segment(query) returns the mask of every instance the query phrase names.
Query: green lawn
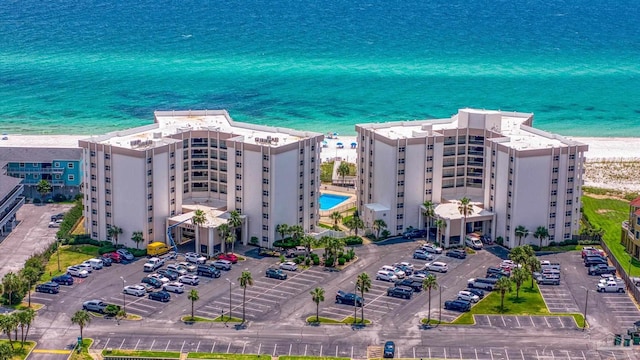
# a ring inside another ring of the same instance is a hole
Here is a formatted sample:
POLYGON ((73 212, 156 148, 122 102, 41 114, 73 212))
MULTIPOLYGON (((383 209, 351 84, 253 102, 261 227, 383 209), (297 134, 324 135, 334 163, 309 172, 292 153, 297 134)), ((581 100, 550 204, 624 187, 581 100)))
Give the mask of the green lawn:
POLYGON ((187 357, 190 359, 217 359, 240 360, 258 360, 262 359, 264 360, 268 359, 271 360, 271 355, 265 355, 239 354, 217 353, 190 352, 187 357))
POLYGON ((60 252, 60 271, 58 271, 58 255, 54 252, 46 265, 45 272, 41 278, 43 282, 49 281, 53 277, 65 273, 68 266, 75 265, 94 257, 98 257, 98 247, 91 245, 82 245, 72 246, 66 245, 61 247, 60 252))
POLYGON ((102 353, 103 356, 120 356, 143 357, 170 358, 180 358, 180 352, 173 352, 151 351, 145 351, 123 350, 113 349, 111 350, 103 350, 102 353))
POLYGON ((92 357, 89 355, 88 350, 91 345, 92 345, 93 341, 92 339, 87 338, 83 338, 83 342, 82 347, 80 353, 76 352, 78 351, 73 351, 70 357, 69 356, 69 360, 92 360, 92 357))
MULTIPOLYGON (((9 359, 14 360, 22 360, 26 359, 27 354, 35 347, 35 342, 31 341, 25 341, 24 346, 21 350, 20 345, 20 341, 13 341, 14 350, 13 351, 13 356, 9 359)), ((9 340, 0 340, 0 343, 4 343, 9 344, 9 340)))
MULTIPOLYGON (((584 213, 592 225, 600 227, 605 231, 603 239, 615 257, 625 269, 626 272, 629 268, 628 266, 631 258, 620 241, 622 232, 621 225, 624 220, 628 220, 629 212, 629 204, 627 201, 612 199, 598 199, 587 196, 583 196, 582 200, 584 213)), ((640 262, 634 259, 631 264, 631 276, 640 276, 640 262)))

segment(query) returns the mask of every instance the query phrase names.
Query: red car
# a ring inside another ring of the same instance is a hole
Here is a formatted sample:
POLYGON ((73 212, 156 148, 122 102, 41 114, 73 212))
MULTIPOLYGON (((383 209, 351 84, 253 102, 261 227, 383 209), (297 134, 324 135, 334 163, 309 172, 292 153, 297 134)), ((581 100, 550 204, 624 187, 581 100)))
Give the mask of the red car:
POLYGON ((106 253, 102 255, 102 256, 106 258, 110 258, 113 262, 120 263, 122 259, 122 256, 116 252, 109 252, 111 253, 106 253))
POLYGON ((231 253, 226 253, 228 254, 223 254, 219 255, 218 259, 221 260, 225 260, 229 261, 233 264, 235 264, 238 262, 238 258, 235 254, 231 253))

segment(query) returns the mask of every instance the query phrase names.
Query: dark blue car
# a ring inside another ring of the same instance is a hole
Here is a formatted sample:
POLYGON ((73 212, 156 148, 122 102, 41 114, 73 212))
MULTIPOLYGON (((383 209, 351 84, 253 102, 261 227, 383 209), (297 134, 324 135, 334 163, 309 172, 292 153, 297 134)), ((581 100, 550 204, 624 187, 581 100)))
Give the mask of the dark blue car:
POLYGON ((63 275, 56 276, 51 279, 53 283, 54 282, 63 285, 73 285, 74 281, 73 277, 71 275, 67 274, 63 274, 63 275))
POLYGON ((148 297, 149 299, 164 302, 168 302, 170 299, 170 295, 167 291, 161 290, 162 291, 153 292, 149 293, 148 297))
POLYGON ((384 346, 383 357, 386 358, 394 358, 395 354, 395 343, 392 341, 387 341, 384 346))
POLYGON ((444 308, 448 310, 463 312, 469 311, 471 308, 471 303, 467 301, 463 300, 455 300, 451 301, 445 301, 444 308))

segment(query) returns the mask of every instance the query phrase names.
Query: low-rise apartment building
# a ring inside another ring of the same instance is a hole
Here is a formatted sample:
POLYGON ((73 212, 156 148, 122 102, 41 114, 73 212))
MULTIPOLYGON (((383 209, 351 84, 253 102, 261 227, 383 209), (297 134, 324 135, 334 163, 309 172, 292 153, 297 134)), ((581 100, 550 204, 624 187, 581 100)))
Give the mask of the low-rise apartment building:
POLYGON ((206 253, 212 253, 223 245, 216 229, 227 216, 222 213, 236 210, 242 214, 244 223, 238 236, 245 245, 252 238, 257 238, 260 246, 271 246, 276 237, 276 224, 299 224, 308 232, 315 231, 318 219, 319 168, 322 134, 236 122, 232 120, 227 111, 157 111, 154 124, 83 139, 79 143, 84 152, 85 226, 93 239, 109 239, 109 228, 114 226, 123 229, 118 241, 134 247, 130 238, 135 231, 142 232, 146 243, 154 241, 167 242, 167 227, 175 225, 176 232, 173 236, 178 243, 196 238, 191 216, 183 216, 197 205, 211 209, 206 222, 200 228, 198 250, 206 243, 206 253))
POLYGON ((0 162, 0 243, 4 238, 16 225, 16 215, 19 209, 24 203, 25 199, 22 195, 24 187, 21 179, 6 175, 7 163, 5 162, 0 162))
MULTIPOLYGON (((514 230, 521 225, 533 232, 540 225, 548 229, 549 236, 544 243, 569 239, 578 232, 584 155, 589 146, 532 127, 533 114, 469 109, 462 109, 455 115, 447 119, 362 124, 356 125, 359 146, 358 155, 358 207, 369 229, 377 218, 384 220, 392 234, 401 233, 408 228, 431 229, 432 237, 436 228, 431 226, 437 219, 444 220, 441 242, 446 246, 462 245, 462 234, 476 232, 496 238, 502 237, 506 246, 513 247, 519 244, 514 230), (465 221, 459 210, 459 200, 464 197, 470 199, 472 208, 465 221), (425 216, 424 202, 432 202, 435 206, 433 219, 425 216)), ((539 244, 532 236, 521 239, 522 243, 539 244)))
POLYGON ((629 203, 629 217, 627 221, 623 222, 621 234, 621 242, 625 247, 626 251, 633 257, 638 260, 640 260, 640 196, 629 203))

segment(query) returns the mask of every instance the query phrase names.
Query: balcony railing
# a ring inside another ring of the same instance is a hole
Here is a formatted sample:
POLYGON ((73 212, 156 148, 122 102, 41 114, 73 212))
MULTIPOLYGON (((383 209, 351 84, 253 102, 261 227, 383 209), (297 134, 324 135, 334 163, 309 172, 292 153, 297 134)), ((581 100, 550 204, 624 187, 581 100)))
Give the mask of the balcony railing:
POLYGON ((25 201, 25 197, 21 197, 16 201, 8 208, 2 213, 5 214, 1 216, 0 220, 0 224, 5 224, 11 216, 13 216, 24 203, 25 201))
POLYGON ((60 174, 64 173, 65 168, 55 168, 47 167, 45 168, 13 168, 8 171, 9 175, 12 175, 13 173, 20 174, 24 173, 47 174, 60 174))

